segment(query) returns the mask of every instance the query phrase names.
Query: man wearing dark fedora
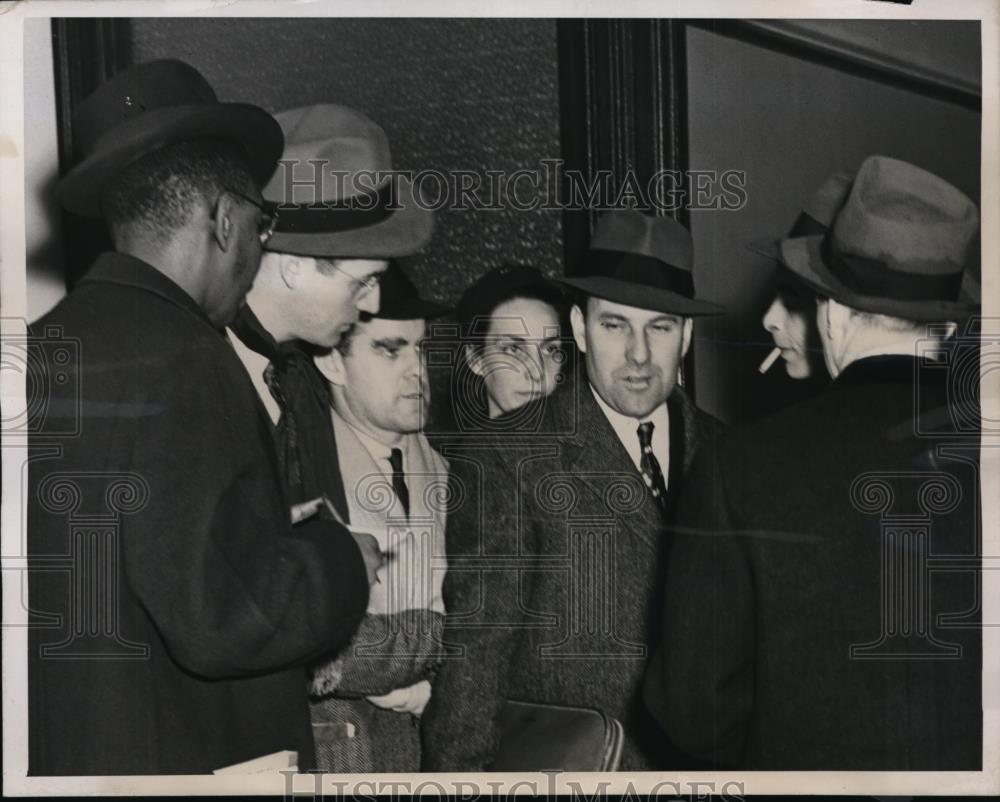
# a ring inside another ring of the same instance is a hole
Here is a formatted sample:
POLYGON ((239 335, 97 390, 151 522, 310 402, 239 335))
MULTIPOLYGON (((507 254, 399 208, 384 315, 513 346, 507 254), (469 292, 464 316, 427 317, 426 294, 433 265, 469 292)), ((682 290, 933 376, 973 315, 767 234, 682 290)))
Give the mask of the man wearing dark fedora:
POLYGON ((448 490, 448 465, 422 434, 431 401, 424 346, 428 320, 444 314, 447 308, 422 298, 402 269, 394 262, 381 277, 379 312, 364 315, 331 353, 315 357, 317 366, 330 384, 337 462, 345 485, 351 524, 374 534, 386 559, 370 595, 368 613, 352 643, 333 660, 315 668, 312 683, 317 746, 319 767, 328 772, 417 772, 420 767, 420 742, 417 721, 431 695, 431 680, 439 662, 444 613, 441 587, 445 572, 442 564, 448 490))
POLYGON ((874 155, 864 161, 828 235, 785 239, 779 247, 783 263, 818 293, 817 323, 833 385, 827 392, 720 441, 698 459, 681 506, 666 581, 662 650, 651 665, 646 684, 647 703, 678 748, 718 765, 768 770, 979 770, 982 761, 981 642, 978 588, 978 415, 956 416, 956 403, 976 406, 975 389, 953 384, 941 337, 973 309, 958 300, 964 264, 978 228, 977 208, 965 195, 939 177, 906 162, 874 155))
POLYGON ((283 145, 280 127, 269 114, 253 106, 220 102, 199 72, 177 60, 136 65, 105 84, 81 105, 72 128, 84 157, 61 181, 57 192, 64 207, 79 214, 104 217, 116 251, 102 255, 67 298, 34 326, 41 361, 54 380, 43 389, 46 415, 31 443, 28 525, 31 611, 40 616, 29 635, 29 773, 36 775, 203 773, 286 751, 281 765, 310 769, 314 761, 304 666, 348 642, 364 612, 369 585, 360 549, 341 526, 317 519, 293 526, 264 410, 222 330, 234 316, 252 283, 274 220, 263 212, 259 187, 271 176, 283 145), (44 343, 53 338, 78 345, 78 360, 63 359, 44 343))
POLYGON ((573 334, 587 370, 547 398, 532 402, 543 406, 542 425, 526 437, 513 429, 490 444, 480 443, 445 451, 465 497, 449 514, 446 648, 461 647, 461 656, 444 661, 422 721, 426 769, 454 771, 482 770, 491 766, 503 739, 517 740, 517 733, 500 731, 504 701, 513 700, 597 709, 621 722, 625 734, 620 769, 640 770, 672 765, 659 746, 662 737, 640 703, 640 680, 657 627, 654 618, 672 508, 693 455, 719 424, 696 408, 676 382, 683 357, 692 339, 692 317, 722 312, 716 304, 694 298, 691 234, 677 222, 632 211, 610 211, 599 220, 579 277, 564 282, 581 295, 571 312, 573 334))

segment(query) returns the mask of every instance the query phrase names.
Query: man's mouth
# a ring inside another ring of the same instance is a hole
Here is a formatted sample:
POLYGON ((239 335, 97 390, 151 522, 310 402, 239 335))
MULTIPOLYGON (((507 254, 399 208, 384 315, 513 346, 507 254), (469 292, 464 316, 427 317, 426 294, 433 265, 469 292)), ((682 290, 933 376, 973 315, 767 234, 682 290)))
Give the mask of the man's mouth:
POLYGON ((624 381, 628 388, 634 390, 646 390, 651 384, 652 380, 652 376, 631 375, 633 376, 626 376, 624 381))

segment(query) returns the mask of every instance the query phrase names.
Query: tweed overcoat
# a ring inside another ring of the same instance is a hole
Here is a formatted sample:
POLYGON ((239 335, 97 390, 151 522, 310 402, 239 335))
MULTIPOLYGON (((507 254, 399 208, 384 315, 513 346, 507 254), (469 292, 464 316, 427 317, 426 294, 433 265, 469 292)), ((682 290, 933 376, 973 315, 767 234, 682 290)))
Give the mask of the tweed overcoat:
MULTIPOLYGON (((511 430, 452 444, 444 450, 460 488, 447 527, 449 570, 445 580, 446 652, 430 704, 422 719, 425 770, 474 771, 489 767, 499 743, 498 714, 506 698, 596 708, 622 721, 626 733, 621 769, 642 769, 671 763, 656 746, 660 732, 640 704, 640 683, 655 633, 661 566, 667 540, 664 516, 584 379, 567 384, 541 403, 542 410, 525 408, 513 414, 511 430), (516 424, 531 420, 530 431, 516 424)), ((679 387, 669 399, 670 419, 669 497, 683 493, 683 476, 696 451, 719 427, 718 422, 696 409, 679 387)))

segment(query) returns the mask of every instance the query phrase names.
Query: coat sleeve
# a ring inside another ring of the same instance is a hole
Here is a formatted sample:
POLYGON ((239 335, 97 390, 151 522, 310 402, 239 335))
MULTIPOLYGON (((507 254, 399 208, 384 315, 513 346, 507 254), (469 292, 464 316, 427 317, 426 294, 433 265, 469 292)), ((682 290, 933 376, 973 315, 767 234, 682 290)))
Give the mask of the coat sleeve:
POLYGON ((486 451, 482 459, 451 459, 452 474, 461 483, 458 495, 465 502, 449 512, 446 541, 449 566, 443 589, 446 610, 444 641, 448 653, 434 681, 431 699, 421 718, 422 762, 423 771, 480 771, 489 767, 497 751, 500 737, 499 716, 506 698, 505 672, 518 645, 523 615, 520 599, 527 576, 495 565, 506 558, 532 550, 529 544, 518 539, 532 537, 530 530, 520 531, 516 511, 516 474, 505 462, 486 451))
POLYGON ((692 756, 721 767, 740 765, 753 702, 754 662, 754 610, 753 585, 746 539, 737 529, 714 445, 702 449, 685 484, 679 506, 667 568, 662 641, 647 670, 644 695, 647 706, 678 748, 692 756))
POLYGON ((162 635, 174 659, 187 670, 206 677, 242 676, 309 662, 346 644, 363 616, 369 593, 361 552, 348 532, 333 522, 313 520, 292 528, 269 434, 245 374, 234 354, 231 365, 215 356, 193 354, 150 372, 155 379, 139 389, 139 408, 149 410, 121 424, 131 427, 131 466, 148 485, 148 501, 123 523, 123 552, 127 581, 162 635))
POLYGON ((323 662, 312 670, 311 694, 320 697, 335 693, 347 697, 379 696, 432 677, 440 662, 442 650, 443 615, 428 609, 411 609, 392 614, 367 614, 350 644, 333 660, 323 662))

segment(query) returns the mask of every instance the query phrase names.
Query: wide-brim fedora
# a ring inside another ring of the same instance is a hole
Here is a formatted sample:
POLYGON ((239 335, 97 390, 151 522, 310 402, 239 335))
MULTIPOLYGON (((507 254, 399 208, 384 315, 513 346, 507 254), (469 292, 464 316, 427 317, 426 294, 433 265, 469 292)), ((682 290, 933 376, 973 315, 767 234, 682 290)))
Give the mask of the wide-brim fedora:
POLYGON ((418 288, 397 262, 393 260, 385 271, 379 275, 380 303, 378 312, 373 314, 362 314, 362 318, 377 318, 395 320, 411 320, 436 318, 451 311, 449 307, 421 297, 418 288))
POLYGON ((269 179, 282 152, 283 136, 278 123, 265 110, 249 104, 220 102, 211 86, 197 70, 182 61, 170 59, 138 64, 116 75, 85 99, 73 118, 73 135, 76 149, 83 158, 56 186, 57 199, 67 209, 83 216, 98 217, 101 213, 101 196, 107 185, 129 165, 144 155, 177 143, 199 139, 217 139, 233 142, 243 147, 253 179, 260 187, 269 179))
POLYGON ((592 296, 629 306, 684 316, 703 316, 723 314, 726 308, 713 302, 696 298, 693 277, 693 246, 691 236, 685 227, 671 218, 649 216, 632 209, 608 211, 598 220, 590 245, 579 267, 579 277, 560 279, 563 284, 592 296))
POLYGON ((755 238, 746 245, 749 250, 773 261, 780 261, 780 246, 782 239, 809 236, 823 236, 832 224, 836 215, 843 206, 851 187, 854 176, 845 172, 838 172, 828 177, 807 199, 788 233, 783 237, 767 237, 755 238))
POLYGON ((958 189, 937 176, 914 165, 884 156, 871 156, 862 163, 847 199, 827 235, 784 239, 780 248, 781 262, 819 294, 861 311, 925 322, 950 320, 971 315, 977 306, 960 292, 970 245, 978 230, 978 211, 974 203, 958 189))
POLYGON ((271 251, 326 258, 389 258, 412 255, 422 249, 430 240, 434 226, 433 213, 416 193, 408 177, 393 172, 388 140, 382 128, 359 111, 337 104, 317 104, 283 111, 275 115, 285 136, 285 148, 271 181, 263 189, 264 202, 278 214, 277 227, 266 248, 271 251))

